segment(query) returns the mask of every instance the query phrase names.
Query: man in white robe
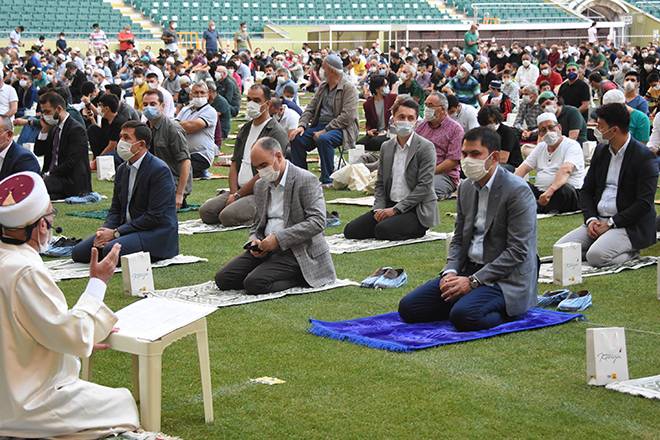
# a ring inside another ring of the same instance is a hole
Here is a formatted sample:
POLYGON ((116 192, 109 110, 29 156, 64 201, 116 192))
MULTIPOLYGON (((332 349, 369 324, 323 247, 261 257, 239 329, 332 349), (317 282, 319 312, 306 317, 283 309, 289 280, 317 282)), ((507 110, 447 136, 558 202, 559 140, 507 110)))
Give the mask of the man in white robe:
POLYGON ((117 318, 103 302, 108 280, 112 277, 120 250, 117 244, 102 262, 97 262, 99 251, 93 250, 89 284, 72 310, 68 308, 65 297, 51 277, 39 254, 48 244, 55 212, 50 203, 46 188, 40 176, 34 173, 25 172, 12 175, 0 182, 0 264, 3 273, 0 279, 0 437, 39 438, 94 439, 137 429, 140 422, 135 402, 128 390, 108 388, 79 379, 80 362, 78 358, 90 356, 95 345, 109 335, 117 318))

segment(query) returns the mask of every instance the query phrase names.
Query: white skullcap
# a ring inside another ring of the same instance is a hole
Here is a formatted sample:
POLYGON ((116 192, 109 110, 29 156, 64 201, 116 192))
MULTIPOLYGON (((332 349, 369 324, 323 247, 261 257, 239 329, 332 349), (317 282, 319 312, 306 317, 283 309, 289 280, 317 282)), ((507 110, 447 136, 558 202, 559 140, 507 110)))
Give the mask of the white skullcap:
POLYGON ((473 67, 470 63, 464 62, 460 67, 465 70, 469 73, 472 73, 473 69, 473 67))
POLYGON ((551 121, 555 123, 557 123, 558 122, 555 114, 550 112, 545 112, 540 114, 537 118, 537 125, 539 125, 544 122, 547 121, 551 121))
POLYGON ((602 101, 603 105, 612 103, 616 103, 625 104, 626 100, 623 92, 617 89, 613 89, 606 92, 603 96, 602 101))
POLYGON ((93 72, 93 74, 97 74, 103 76, 105 79, 106 75, 106 72, 102 69, 95 69, 93 72))
POLYGON ((48 212, 50 204, 50 198, 47 190, 42 178, 38 174, 31 172, 22 172, 11 175, 0 182, 0 225, 9 228, 21 228, 32 224, 48 212))
POLYGON ((190 84, 191 82, 190 78, 188 76, 184 75, 179 78, 180 84, 190 84))

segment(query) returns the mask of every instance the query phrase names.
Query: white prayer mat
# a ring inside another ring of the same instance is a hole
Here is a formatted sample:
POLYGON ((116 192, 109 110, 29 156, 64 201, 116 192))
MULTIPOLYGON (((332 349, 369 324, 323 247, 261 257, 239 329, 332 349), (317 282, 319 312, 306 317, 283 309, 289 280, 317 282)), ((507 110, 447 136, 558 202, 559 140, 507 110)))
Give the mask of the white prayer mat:
MULTIPOLYGON (((657 259, 659 258, 648 256, 633 259, 621 264, 609 265, 596 268, 588 265, 583 262, 582 265, 582 277, 584 278, 603 275, 614 274, 627 270, 634 270, 656 264, 657 259)), ((553 262, 541 264, 538 282, 541 283, 553 283, 553 262)))
POLYGON ((330 248, 331 254, 339 254, 361 252, 365 251, 383 249, 393 247, 440 240, 446 240, 451 235, 448 233, 443 233, 428 231, 425 236, 418 238, 406 240, 394 241, 370 239, 359 240, 347 239, 341 234, 326 236, 326 241, 330 248))
POLYGON ((337 204, 352 205, 372 207, 375 200, 375 196, 364 196, 366 197, 350 198, 339 198, 331 200, 326 202, 328 204, 337 204))
POLYGON ((324 291, 349 286, 359 286, 359 283, 346 279, 338 279, 333 283, 316 288, 310 287, 298 287, 278 292, 259 295, 247 295, 244 290, 232 290, 222 291, 218 289, 214 281, 211 281, 197 285, 161 290, 157 290, 149 295, 157 297, 165 298, 214 306, 219 308, 224 307, 246 304, 280 298, 289 295, 298 295, 324 291))
POLYGON ((179 222, 178 231, 179 235, 189 235, 205 233, 210 233, 223 232, 241 229, 248 228, 249 226, 242 225, 230 227, 225 227, 220 224, 210 225, 203 223, 201 219, 195 219, 179 222))
MULTIPOLYGON (((89 277, 89 264, 77 263, 70 259, 60 259, 43 262, 49 270, 51 275, 56 282, 64 280, 85 278, 89 277)), ((207 259, 194 256, 178 255, 170 259, 162 260, 152 263, 152 268, 160 268, 175 265, 190 264, 200 262, 207 262, 207 259)), ((117 266, 115 273, 121 272, 121 268, 117 266)))
POLYGON ((624 393, 651 399, 660 399, 660 375, 648 377, 616 382, 606 385, 606 388, 612 390, 624 393))
MULTIPOLYGON (((557 216, 570 216, 578 214, 581 214, 582 211, 573 211, 571 212, 559 213, 537 214, 537 220, 549 218, 557 216)), ((447 212, 446 215, 450 217, 455 218, 457 217, 457 213, 453 212, 447 212)))

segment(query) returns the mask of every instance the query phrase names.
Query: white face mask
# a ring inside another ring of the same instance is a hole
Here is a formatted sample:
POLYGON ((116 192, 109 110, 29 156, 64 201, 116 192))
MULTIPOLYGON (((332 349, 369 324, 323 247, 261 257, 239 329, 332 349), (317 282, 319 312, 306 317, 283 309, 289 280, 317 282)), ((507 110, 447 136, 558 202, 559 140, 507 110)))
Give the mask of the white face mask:
POLYGON ((19 82, 19 86, 23 88, 25 88, 28 84, 26 80, 21 79, 19 82))
POLYGON ((158 89, 158 83, 155 83, 152 82, 148 83, 148 85, 149 89, 153 90, 158 89))
POLYGON ((246 110, 247 115, 250 120, 253 120, 259 117, 263 112, 261 109, 261 105, 260 104, 253 101, 251 101, 247 103, 247 112, 246 110))
POLYGON ((461 167, 465 175, 471 180, 477 182, 484 178, 487 175, 490 168, 486 169, 485 165, 490 155, 485 159, 479 159, 467 157, 461 159, 461 167))
POLYGON ((531 63, 530 60, 524 59, 526 60, 522 60, 522 63, 524 67, 529 67, 531 63))
POLYGON ((391 91, 389 87, 390 86, 386 86, 382 88, 382 94, 385 95, 389 95, 391 91))
POLYGON ((144 79, 142 78, 135 78, 135 84, 140 85, 142 85, 144 83, 144 79))
POLYGON ((319 71, 319 77, 321 80, 322 81, 326 81, 327 78, 326 75, 325 71, 322 67, 319 71))
POLYGON ((58 121, 53 115, 47 115, 43 114, 42 116, 44 120, 48 125, 53 126, 57 125, 58 121))
POLYGON ((488 74, 488 69, 484 68, 483 68, 481 69, 480 70, 480 74, 484 76, 488 74))
MULTIPOLYGON (((610 140, 604 138, 604 133, 599 130, 598 128, 594 128, 594 135, 596 139, 599 144, 609 144, 610 142, 610 140)), ((608 129, 606 132, 609 131, 608 129)))
POLYGON ((208 102, 208 98, 206 97, 194 97, 196 98, 192 98, 191 101, 190 101, 193 107, 199 108, 207 104, 208 102))
POLYGON ((529 95, 523 95, 522 98, 523 103, 528 104, 531 102, 531 99, 529 95))
POLYGON ((486 126, 494 131, 497 131, 499 129, 500 125, 499 123, 491 123, 486 126))
POLYGON ((635 90, 636 90, 637 86, 635 81, 625 81, 624 84, 624 90, 627 92, 631 92, 635 90))
POLYGON ((541 69, 541 74, 544 76, 548 76, 550 74, 550 70, 546 68, 542 70, 541 69))
POLYGON ((394 122, 393 127, 395 134, 400 137, 406 137, 412 134, 415 124, 410 122, 404 121, 397 121, 399 122, 394 122))
POLYGON ((552 104, 545 106, 543 109, 544 112, 556 114, 557 110, 557 107, 553 104, 552 104))
POLYGON ((135 154, 131 151, 132 145, 132 144, 126 141, 122 140, 120 140, 117 144, 116 150, 118 155, 119 155, 122 160, 127 161, 132 158, 135 154))
POLYGON ((558 143, 561 139, 561 135, 555 131, 549 131, 544 135, 543 140, 548 146, 552 146, 558 143))
POLYGON ((264 168, 258 170, 259 177, 265 181, 271 183, 275 182, 279 177, 280 172, 274 169, 275 168, 271 165, 264 168))
POLYGON ((431 108, 426 108, 425 111, 424 119, 427 121, 431 121, 435 119, 435 110, 431 108))

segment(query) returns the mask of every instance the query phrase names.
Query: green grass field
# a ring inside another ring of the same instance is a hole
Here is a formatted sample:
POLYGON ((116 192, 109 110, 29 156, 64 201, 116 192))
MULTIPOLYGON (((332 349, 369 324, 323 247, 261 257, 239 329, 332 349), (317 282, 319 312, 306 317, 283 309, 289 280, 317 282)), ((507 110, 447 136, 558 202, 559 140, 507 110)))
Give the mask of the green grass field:
MULTIPOLYGON (((574 289, 589 289, 594 295, 594 306, 586 312, 588 321, 406 354, 396 354, 308 335, 308 319, 339 320, 395 311, 400 298, 411 289, 436 275, 446 260, 445 245, 443 241, 333 257, 338 276, 360 281, 377 268, 386 265, 406 268, 410 283, 402 289, 375 291, 353 287, 217 310, 208 320, 215 416, 215 424, 205 425, 195 341, 190 337, 167 348, 163 361, 162 432, 188 439, 253 438, 483 438, 532 439, 541 438, 660 439, 659 403, 586 385, 585 329, 595 326, 625 326, 631 378, 660 374, 660 303, 656 297, 656 267, 589 279, 574 289), (250 377, 273 376, 286 380, 286 384, 273 386, 248 384, 250 377)), ((246 229, 227 233, 181 236, 180 253, 208 258, 206 263, 157 269, 154 273, 157 289, 196 284, 213 279, 216 270, 239 252, 247 236, 246 229)), ((106 386, 131 388, 131 356, 109 350, 95 354, 94 380, 106 386)), ((554 241, 581 223, 581 215, 539 220, 539 255, 551 255, 554 241)), ((94 232, 101 222, 64 215, 82 207, 60 205, 56 225, 64 226, 64 235, 82 237, 94 232)), ((189 203, 201 203, 216 193, 216 188, 227 186, 226 180, 196 181, 189 203)), ((134 301, 121 293, 121 276, 113 277, 105 300, 114 311, 134 301)), ((342 232, 343 225, 364 212, 366 208, 330 205, 341 214, 342 226, 326 230, 328 235, 342 232)), ((70 305, 74 304, 86 283, 85 279, 60 282, 70 305)), ((440 202, 441 222, 437 231, 452 231, 453 219, 444 214, 455 210, 455 201, 440 202)), ((112 183, 93 181, 95 190, 111 197, 112 183)), ((326 191, 326 199, 349 196, 349 192, 326 191)), ((642 255, 660 255, 660 244, 645 250, 642 255)), ((110 206, 107 202, 81 208, 95 210, 110 206)), ((182 220, 196 218, 194 212, 179 215, 182 220)), ((554 287, 542 284, 541 291, 554 287)), ((232 151, 225 145, 223 153, 232 151)))

